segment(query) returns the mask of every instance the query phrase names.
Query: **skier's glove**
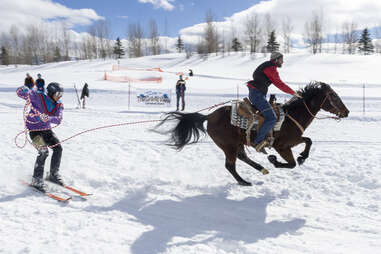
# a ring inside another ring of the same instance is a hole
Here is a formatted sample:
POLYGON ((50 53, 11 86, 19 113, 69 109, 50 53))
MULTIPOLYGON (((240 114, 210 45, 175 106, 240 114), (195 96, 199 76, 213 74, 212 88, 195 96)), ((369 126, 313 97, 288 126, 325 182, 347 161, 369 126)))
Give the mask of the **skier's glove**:
POLYGON ((41 121, 45 123, 45 122, 49 121, 49 116, 43 113, 39 115, 39 116, 41 120, 41 121))

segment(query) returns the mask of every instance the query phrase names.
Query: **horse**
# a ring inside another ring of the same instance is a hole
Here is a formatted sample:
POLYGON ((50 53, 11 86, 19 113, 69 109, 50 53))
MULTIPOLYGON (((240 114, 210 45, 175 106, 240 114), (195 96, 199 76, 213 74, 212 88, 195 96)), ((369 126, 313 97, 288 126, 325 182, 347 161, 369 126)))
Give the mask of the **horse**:
MULTIPOLYGON (((165 114, 163 120, 152 129, 162 134, 171 135, 167 144, 179 151, 186 145, 196 143, 200 140, 201 134, 208 134, 217 146, 222 149, 225 155, 225 167, 240 185, 249 186, 252 184, 244 179, 236 172, 236 162, 237 158, 264 174, 270 172, 259 164, 250 159, 247 155, 244 148, 247 144, 245 130, 230 124, 231 106, 223 106, 208 115, 204 115, 197 112, 193 113, 170 112, 165 114), (171 121, 177 121, 177 124, 169 130, 159 130, 161 125, 171 121), (207 130, 203 124, 207 120, 207 130)), ((304 142, 305 148, 299 155, 297 159, 298 164, 302 165, 308 157, 312 143, 311 138, 303 136, 303 132, 312 122, 317 117, 316 115, 321 109, 336 115, 335 119, 340 119, 348 116, 349 111, 338 95, 329 85, 322 82, 312 82, 298 91, 302 98, 293 97, 287 102, 281 106, 285 112, 286 116, 279 131, 274 133, 274 141, 272 146, 275 150, 287 163, 280 162, 275 155, 270 155, 266 158, 277 168, 294 168, 296 164, 291 148, 304 142)), ((252 129, 251 138, 255 137, 256 131, 252 129)))

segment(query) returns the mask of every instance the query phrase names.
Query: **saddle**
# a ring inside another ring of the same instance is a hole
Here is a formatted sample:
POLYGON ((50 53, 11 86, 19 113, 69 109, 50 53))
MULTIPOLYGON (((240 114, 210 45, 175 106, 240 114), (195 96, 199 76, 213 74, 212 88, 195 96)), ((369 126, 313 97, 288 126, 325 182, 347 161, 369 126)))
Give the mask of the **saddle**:
MULTIPOLYGON (((251 124, 253 120, 251 131, 255 130, 257 134, 264 121, 264 117, 257 108, 253 105, 246 96, 242 101, 237 100, 232 102, 231 120, 231 124, 245 130, 249 128, 250 122, 251 124)), ((276 101, 275 95, 271 95, 269 102, 273 109, 276 115, 277 121, 273 129, 268 136, 270 147, 274 141, 273 132, 279 131, 283 122, 285 118, 285 113, 282 107, 282 104, 274 102, 276 101)))

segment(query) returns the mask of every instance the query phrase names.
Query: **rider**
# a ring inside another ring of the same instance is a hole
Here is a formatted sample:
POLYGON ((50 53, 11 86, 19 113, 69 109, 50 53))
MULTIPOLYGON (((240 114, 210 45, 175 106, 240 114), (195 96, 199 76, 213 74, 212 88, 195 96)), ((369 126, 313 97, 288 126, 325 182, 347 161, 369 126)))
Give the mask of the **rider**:
POLYGON ((248 144, 253 145, 256 151, 266 152, 262 149, 267 145, 266 136, 269 132, 274 126, 276 122, 276 116, 270 104, 266 99, 266 95, 269 87, 272 83, 284 92, 294 96, 301 97, 301 96, 283 82, 280 78, 276 67, 281 67, 283 63, 283 55, 279 52, 271 52, 270 60, 263 63, 257 67, 253 74, 253 80, 248 82, 249 94, 249 99, 252 104, 259 110, 264 117, 264 121, 255 138, 254 144, 250 144, 250 132, 251 126, 247 129, 248 144))
POLYGON ((58 83, 53 82, 46 87, 47 94, 30 89, 25 86, 18 88, 16 92, 19 97, 26 100, 30 100, 31 105, 31 109, 26 119, 25 125, 29 132, 29 134, 33 144, 38 150, 38 155, 34 167, 34 171, 31 185, 37 189, 44 192, 46 189, 43 178, 45 161, 49 153, 47 146, 52 146, 53 153, 50 166, 50 173, 46 180, 56 183, 60 185, 65 185, 59 173, 62 151, 62 147, 59 140, 51 128, 51 123, 58 125, 62 122, 63 106, 59 99, 63 96, 63 87, 58 83))

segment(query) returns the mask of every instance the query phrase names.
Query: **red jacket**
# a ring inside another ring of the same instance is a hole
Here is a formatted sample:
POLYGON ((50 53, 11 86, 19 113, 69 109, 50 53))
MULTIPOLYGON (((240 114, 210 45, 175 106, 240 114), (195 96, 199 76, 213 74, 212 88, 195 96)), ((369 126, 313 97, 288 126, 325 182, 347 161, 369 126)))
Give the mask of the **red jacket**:
POLYGON ((256 68, 256 69, 253 74, 253 80, 248 82, 248 87, 257 89, 260 91, 265 95, 267 94, 268 88, 271 84, 273 84, 279 88, 281 90, 286 93, 293 95, 296 92, 292 89, 281 80, 278 73, 276 64, 272 61, 266 61, 256 68))

